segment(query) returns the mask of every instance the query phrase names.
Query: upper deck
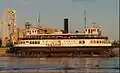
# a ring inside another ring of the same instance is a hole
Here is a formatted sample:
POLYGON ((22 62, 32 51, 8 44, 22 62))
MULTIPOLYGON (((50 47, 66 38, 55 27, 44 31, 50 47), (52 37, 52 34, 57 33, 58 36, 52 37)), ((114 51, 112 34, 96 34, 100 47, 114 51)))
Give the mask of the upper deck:
POLYGON ((107 41, 108 37, 106 36, 101 36, 89 34, 81 34, 78 33, 74 34, 46 34, 32 35, 27 35, 21 38, 18 38, 23 40, 25 39, 26 40, 29 39, 27 40, 34 39, 106 39, 107 41))
POLYGON ((106 39, 107 41, 108 37, 106 36, 102 36, 101 33, 100 27, 96 26, 92 26, 94 27, 87 27, 84 31, 83 33, 78 32, 74 33, 65 33, 61 31, 62 32, 56 31, 51 33, 47 33, 50 31, 45 29, 44 31, 41 27, 40 29, 36 28, 32 28, 26 29, 26 31, 25 35, 21 38, 18 38, 24 40, 25 38, 25 40, 29 39, 27 40, 34 39, 106 39))

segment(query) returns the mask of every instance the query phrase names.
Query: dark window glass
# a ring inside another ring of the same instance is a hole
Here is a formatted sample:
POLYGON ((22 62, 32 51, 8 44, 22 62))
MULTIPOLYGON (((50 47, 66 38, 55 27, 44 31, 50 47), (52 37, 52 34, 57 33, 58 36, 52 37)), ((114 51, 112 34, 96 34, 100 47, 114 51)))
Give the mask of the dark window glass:
POLYGON ((28 43, 28 41, 25 42, 28 43))
POLYGON ((31 31, 34 33, 34 30, 31 31))
POLYGON ((99 31, 99 29, 96 30, 99 31))
POLYGON ((99 41, 96 42, 99 43, 99 41))
POLYGON ((81 41, 78 42, 81 43, 81 41))
POLYGON ((34 44, 34 41, 31 42, 34 44))
POLYGON ((90 33, 90 29, 88 29, 88 33, 90 33))
POLYGON ((85 43, 85 41, 82 42, 85 43))
POLYGON ((40 44, 40 41, 38 41, 38 44, 40 44))

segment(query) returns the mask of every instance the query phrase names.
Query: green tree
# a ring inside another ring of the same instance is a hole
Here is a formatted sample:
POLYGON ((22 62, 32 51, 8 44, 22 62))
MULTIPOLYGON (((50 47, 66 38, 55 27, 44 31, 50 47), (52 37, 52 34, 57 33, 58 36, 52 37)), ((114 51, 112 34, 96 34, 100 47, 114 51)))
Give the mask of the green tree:
POLYGON ((6 47, 12 47, 13 46, 11 42, 9 41, 11 40, 7 40, 6 47))

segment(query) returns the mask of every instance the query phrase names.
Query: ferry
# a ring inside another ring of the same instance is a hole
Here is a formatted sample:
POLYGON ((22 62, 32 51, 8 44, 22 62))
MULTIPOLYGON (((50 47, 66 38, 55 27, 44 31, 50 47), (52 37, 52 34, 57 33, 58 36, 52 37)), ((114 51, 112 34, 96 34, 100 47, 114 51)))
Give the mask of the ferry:
MULTIPOLYGON (((18 38, 18 42, 15 42, 14 47, 16 51, 23 52, 36 52, 41 53, 39 52, 53 53, 51 52, 56 53, 66 53, 77 52, 82 53, 82 52, 86 53, 93 52, 98 53, 103 52, 101 53, 106 52, 108 52, 113 48, 111 40, 110 39, 109 41, 107 36, 103 36, 102 33, 102 32, 99 26, 94 25, 91 27, 86 27, 84 31, 85 32, 81 32, 69 33, 67 29, 68 27, 66 29, 66 26, 63 28, 65 28, 64 30, 65 32, 60 31, 56 31, 51 33, 47 33, 51 30, 47 30, 45 29, 43 30, 42 28, 32 27, 31 26, 27 27, 25 32, 24 37, 18 38)), ((63 24, 65 25, 67 24, 63 24)))

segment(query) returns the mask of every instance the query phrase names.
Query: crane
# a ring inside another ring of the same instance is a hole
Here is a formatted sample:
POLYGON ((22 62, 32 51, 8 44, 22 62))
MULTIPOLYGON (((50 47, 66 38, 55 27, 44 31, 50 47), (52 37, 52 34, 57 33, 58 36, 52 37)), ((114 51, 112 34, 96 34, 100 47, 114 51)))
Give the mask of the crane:
POLYGON ((9 38, 10 42, 13 44, 15 44, 13 43, 17 41, 17 34, 16 21, 16 11, 11 9, 6 9, 5 12, 5 19, 4 19, 6 23, 7 24, 8 24, 9 38))
MULTIPOLYGON (((0 19, 1 30, 1 34, 2 42, 2 46, 6 46, 6 33, 5 24, 4 17, 5 19, 5 14, 3 14, 3 16, 1 20, 0 19)), ((5 12, 5 11, 4 10, 4 12, 5 12)))
POLYGON ((2 29, 1 28, 2 36, 2 46, 6 46, 6 42, 7 30, 6 28, 8 28, 9 34, 8 36, 11 43, 13 44, 17 39, 16 35, 17 36, 16 20, 16 11, 14 10, 9 9, 5 9, 3 15, 4 13, 3 18, 4 19, 0 20, 1 27, 2 29), (9 26, 6 26, 7 25, 9 26))
POLYGON ((3 28, 2 29, 3 21, 4 20, 0 19, 0 25, 1 29, 0 27, 1 30, 0 31, 1 33, 0 33, 2 37, 2 32, 3 28))
POLYGON ((1 34, 2 42, 2 46, 6 46, 5 35, 4 28, 4 24, 3 20, 0 20, 1 30, 1 34))

